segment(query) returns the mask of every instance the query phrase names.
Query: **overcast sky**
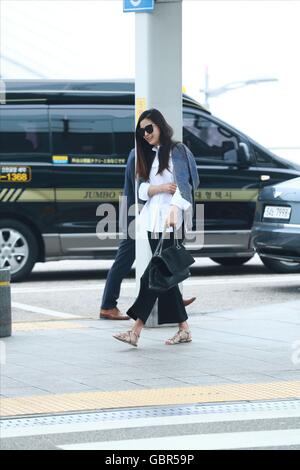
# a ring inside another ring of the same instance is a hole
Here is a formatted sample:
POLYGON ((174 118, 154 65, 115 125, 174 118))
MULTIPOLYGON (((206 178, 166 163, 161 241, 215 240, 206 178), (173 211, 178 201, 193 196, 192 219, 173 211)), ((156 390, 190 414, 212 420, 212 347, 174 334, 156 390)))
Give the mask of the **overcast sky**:
MULTIPOLYGON (((203 102, 203 97, 198 90, 204 86, 204 68, 208 66, 211 88, 243 80, 265 78, 277 78, 278 82, 245 87, 211 99, 210 106, 213 113, 251 136, 269 148, 287 148, 299 147, 299 150, 277 150, 280 155, 300 155, 300 137, 298 111, 300 107, 300 66, 299 62, 300 36, 300 0, 183 0, 183 83, 188 93, 203 102)), ((1 0, 1 76, 5 78, 34 78, 34 73, 47 78, 93 79, 134 77, 135 72, 134 55, 135 48, 134 13, 123 13, 123 0, 1 0)))

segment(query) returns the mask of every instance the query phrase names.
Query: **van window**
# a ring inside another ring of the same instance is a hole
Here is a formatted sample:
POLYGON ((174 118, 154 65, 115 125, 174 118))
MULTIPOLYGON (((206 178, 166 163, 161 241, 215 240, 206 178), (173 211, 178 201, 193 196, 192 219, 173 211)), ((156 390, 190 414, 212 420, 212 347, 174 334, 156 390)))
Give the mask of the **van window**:
POLYGON ((282 166, 277 160, 277 162, 272 159, 270 155, 269 155, 261 149, 257 148, 259 147, 254 146, 254 153, 256 161, 257 166, 262 167, 280 167, 285 168, 283 164, 282 166))
POLYGON ((53 146, 53 153, 65 155, 96 155, 110 156, 114 153, 113 136, 113 120, 111 114, 107 111, 102 109, 86 108, 52 108, 50 112, 53 146))
POLYGON ((135 146, 134 133, 134 125, 135 127, 134 118, 134 113, 132 109, 125 110, 117 109, 112 111, 113 115, 113 126, 114 136, 115 152, 119 158, 120 157, 127 158, 131 149, 135 146))
POLYGON ((236 136, 232 134, 229 130, 222 127, 210 120, 198 114, 185 112, 183 115, 183 141, 190 149, 198 162, 200 159, 202 164, 204 159, 209 164, 225 164, 231 157, 232 151, 238 151, 238 140, 236 136))
POLYGON ((46 153, 49 154, 49 132, 47 108, 19 108, 14 106, 7 108, 0 105, 0 154, 30 154, 30 156, 38 155, 46 153))

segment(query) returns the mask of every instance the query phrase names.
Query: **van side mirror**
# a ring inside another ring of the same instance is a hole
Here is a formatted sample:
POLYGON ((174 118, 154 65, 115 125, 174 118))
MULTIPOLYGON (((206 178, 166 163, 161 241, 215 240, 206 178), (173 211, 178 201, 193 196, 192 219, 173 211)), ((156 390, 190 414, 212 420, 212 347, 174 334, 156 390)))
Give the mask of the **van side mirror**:
POLYGON ((239 159, 239 165, 242 167, 249 167, 251 163, 251 158, 249 148, 246 142, 240 142, 239 145, 238 153, 239 159))

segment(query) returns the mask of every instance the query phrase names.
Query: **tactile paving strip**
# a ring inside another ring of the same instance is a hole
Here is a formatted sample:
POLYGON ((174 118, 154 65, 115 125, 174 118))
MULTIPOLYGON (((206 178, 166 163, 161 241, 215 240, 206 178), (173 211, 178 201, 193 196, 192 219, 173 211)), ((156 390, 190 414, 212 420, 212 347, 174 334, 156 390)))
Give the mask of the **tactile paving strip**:
POLYGON ((278 401, 270 401, 246 403, 235 403, 213 404, 182 406, 154 407, 148 408, 138 408, 109 411, 86 413, 23 418, 5 419, 1 421, 1 430, 13 429, 30 428, 41 426, 53 426, 71 424, 77 424, 101 422, 123 421, 133 420, 141 418, 151 418, 177 416, 238 413, 244 413, 274 411, 300 411, 300 400, 282 400, 278 401))
POLYGON ((215 386, 170 388, 140 390, 89 392, 36 396, 9 398, 1 398, 0 416, 15 416, 54 413, 62 413, 70 411, 79 411, 146 406, 155 406, 220 402, 269 400, 300 397, 300 381, 279 381, 281 382, 240 384, 227 384, 215 386))

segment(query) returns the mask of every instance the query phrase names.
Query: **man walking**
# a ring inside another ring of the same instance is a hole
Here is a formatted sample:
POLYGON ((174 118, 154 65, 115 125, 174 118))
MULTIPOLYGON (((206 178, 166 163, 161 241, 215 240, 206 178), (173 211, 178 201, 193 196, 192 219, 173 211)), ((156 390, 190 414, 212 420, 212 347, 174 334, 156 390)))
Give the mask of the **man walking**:
MULTIPOLYGON (((135 259, 135 240, 128 235, 128 230, 126 230, 126 237, 120 242, 115 260, 108 274, 102 300, 100 314, 100 318, 114 320, 129 320, 128 316, 121 313, 117 306, 117 301, 120 294, 121 284, 124 277, 129 274, 130 271, 135 259)), ((135 202, 135 151, 133 148, 128 157, 125 175, 125 180, 123 194, 127 199, 125 199, 126 203, 123 208, 127 216, 128 212, 128 208, 132 206, 135 202)), ((128 217, 128 223, 134 219, 134 217, 130 217, 130 221, 128 217)))

